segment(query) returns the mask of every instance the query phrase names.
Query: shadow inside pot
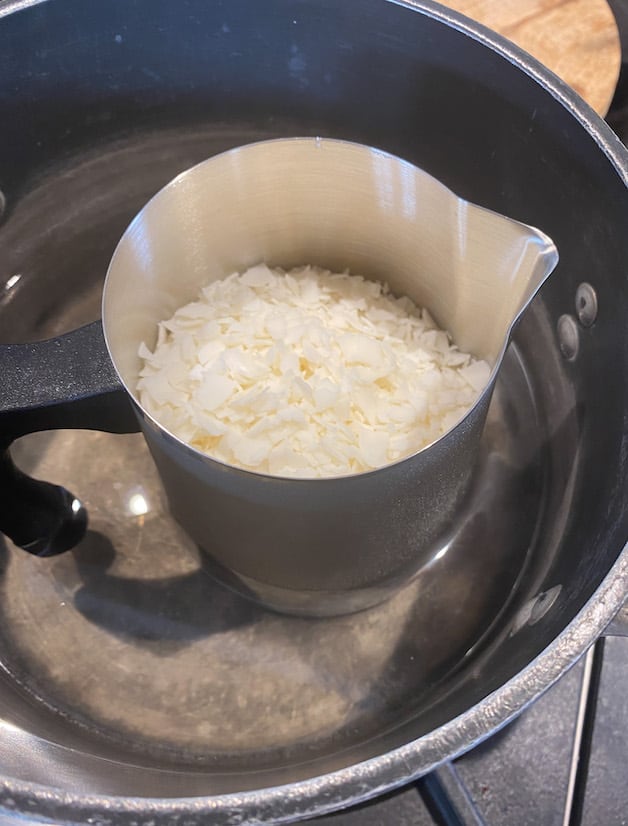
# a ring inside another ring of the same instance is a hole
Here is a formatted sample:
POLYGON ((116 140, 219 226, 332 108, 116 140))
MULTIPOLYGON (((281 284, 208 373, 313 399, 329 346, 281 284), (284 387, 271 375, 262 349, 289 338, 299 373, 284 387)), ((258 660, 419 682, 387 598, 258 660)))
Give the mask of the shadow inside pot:
POLYGON ((110 539, 97 531, 89 530, 84 539, 72 553, 80 585, 74 595, 75 608, 89 621, 124 639, 153 648, 156 653, 170 654, 173 650, 203 637, 248 625, 254 622, 265 610, 218 583, 204 567, 205 554, 199 554, 200 566, 197 570, 177 576, 145 579, 119 576, 110 571, 116 556, 116 551, 110 539))

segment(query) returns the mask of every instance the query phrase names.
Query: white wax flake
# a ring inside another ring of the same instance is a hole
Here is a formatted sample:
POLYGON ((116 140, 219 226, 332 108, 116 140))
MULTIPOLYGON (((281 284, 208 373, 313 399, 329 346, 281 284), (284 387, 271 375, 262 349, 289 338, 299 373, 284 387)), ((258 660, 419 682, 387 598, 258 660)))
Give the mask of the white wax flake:
POLYGON ((487 363, 483 361, 473 361, 459 371, 463 377, 471 386, 478 393, 482 391, 487 384, 490 373, 490 369, 487 363))
POLYGON ((221 374, 206 372, 203 377, 193 396, 194 400, 203 411, 214 411, 226 402, 234 393, 238 386, 236 382, 221 374))
POLYGON ((372 470, 408 456, 431 443, 459 421, 485 387, 490 377, 490 366, 455 348, 447 332, 438 329, 427 310, 417 308, 408 297, 394 297, 385 284, 345 273, 336 274, 309 265, 286 272, 261 264, 203 287, 198 298, 159 324, 154 352, 142 343, 138 351, 143 364, 138 385, 141 404, 155 419, 181 439, 218 460, 262 473, 305 478, 347 475, 372 470))
POLYGON ((240 276, 240 281, 247 286, 254 287, 262 287, 273 284, 273 274, 271 270, 264 265, 258 265, 251 268, 240 276))
POLYGON ((323 378, 317 385, 313 392, 315 405, 318 409, 322 412, 335 405, 338 400, 340 393, 339 387, 327 378, 323 378))

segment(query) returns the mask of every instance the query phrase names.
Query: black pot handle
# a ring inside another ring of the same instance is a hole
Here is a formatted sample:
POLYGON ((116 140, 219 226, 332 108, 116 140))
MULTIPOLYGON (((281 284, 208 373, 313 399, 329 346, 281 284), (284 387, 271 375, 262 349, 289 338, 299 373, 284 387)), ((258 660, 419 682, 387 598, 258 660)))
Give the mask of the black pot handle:
POLYGON ((62 487, 28 477, 14 466, 8 446, 18 437, 37 431, 66 428, 89 429, 118 433, 136 432, 139 428, 132 405, 113 368, 105 344, 101 322, 97 321, 60 337, 36 343, 0 346, 0 530, 17 545, 38 556, 54 555, 74 546, 83 537, 87 524, 87 515, 79 500, 62 487))

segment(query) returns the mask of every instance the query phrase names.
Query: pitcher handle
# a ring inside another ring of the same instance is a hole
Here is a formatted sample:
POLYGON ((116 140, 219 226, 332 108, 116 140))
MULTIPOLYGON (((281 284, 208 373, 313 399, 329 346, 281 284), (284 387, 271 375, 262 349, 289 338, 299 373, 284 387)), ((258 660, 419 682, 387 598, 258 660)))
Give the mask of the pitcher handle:
POLYGON ((115 433, 134 433, 140 428, 131 403, 109 359, 100 320, 66 334, 39 343, 0 345, 0 531, 25 550, 39 556, 54 555, 74 546, 83 537, 87 524, 87 515, 79 500, 63 487, 30 478, 16 467, 11 457, 9 447, 16 438, 37 431, 67 428, 100 430, 115 433))

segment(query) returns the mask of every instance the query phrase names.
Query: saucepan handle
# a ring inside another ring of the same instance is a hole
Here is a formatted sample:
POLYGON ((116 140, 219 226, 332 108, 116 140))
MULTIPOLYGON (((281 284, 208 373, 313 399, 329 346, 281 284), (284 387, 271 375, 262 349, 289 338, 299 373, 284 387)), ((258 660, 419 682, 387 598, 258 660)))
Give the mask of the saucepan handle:
POLYGON ((116 433, 136 432, 139 428, 129 397, 117 377, 106 348, 101 322, 97 321, 65 335, 42 342, 0 346, 0 530, 17 545, 38 556, 48 556, 67 550, 79 541, 87 525, 86 513, 79 500, 62 487, 28 477, 14 465, 9 450, 10 444, 19 437, 36 431, 71 428, 101 430, 116 433))

